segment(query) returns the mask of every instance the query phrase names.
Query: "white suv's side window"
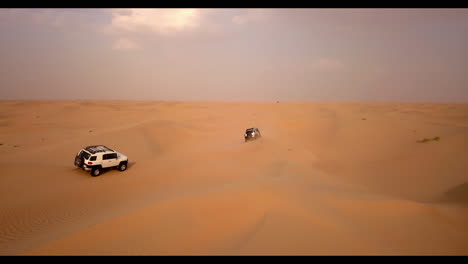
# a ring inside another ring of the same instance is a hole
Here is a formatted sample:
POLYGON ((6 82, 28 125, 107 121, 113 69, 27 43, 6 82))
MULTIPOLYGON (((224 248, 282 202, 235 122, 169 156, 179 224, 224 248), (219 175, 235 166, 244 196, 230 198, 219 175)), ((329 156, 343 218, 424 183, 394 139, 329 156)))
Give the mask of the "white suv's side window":
POLYGON ((109 154, 104 154, 103 156, 103 160, 116 159, 117 159, 117 153, 111 153, 109 154))
POLYGON ((103 155, 103 162, 102 166, 105 167, 110 167, 117 166, 118 164, 117 153, 108 153, 103 155))

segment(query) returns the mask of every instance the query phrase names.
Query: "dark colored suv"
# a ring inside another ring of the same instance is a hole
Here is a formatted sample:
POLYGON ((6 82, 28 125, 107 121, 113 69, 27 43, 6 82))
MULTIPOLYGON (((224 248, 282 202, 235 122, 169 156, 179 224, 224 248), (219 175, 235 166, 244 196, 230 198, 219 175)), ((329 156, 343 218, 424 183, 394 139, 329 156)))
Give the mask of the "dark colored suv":
POLYGON ((258 128, 248 128, 245 132, 244 137, 246 143, 249 139, 250 140, 256 139, 261 137, 261 134, 258 128))

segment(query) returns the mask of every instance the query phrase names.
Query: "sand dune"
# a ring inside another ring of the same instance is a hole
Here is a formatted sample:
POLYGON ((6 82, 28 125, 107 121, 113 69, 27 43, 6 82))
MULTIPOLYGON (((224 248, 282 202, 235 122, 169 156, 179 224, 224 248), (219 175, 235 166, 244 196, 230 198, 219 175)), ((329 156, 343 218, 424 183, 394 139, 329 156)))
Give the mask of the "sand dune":
POLYGON ((358 103, 299 103, 185 102, 69 101, 57 102, 35 101, 5 101, 0 103, 0 250, 1 255, 294 255, 468 255, 468 191, 466 187, 468 166, 468 104, 358 103), (130 163, 126 172, 111 170, 95 178, 73 166, 74 155, 83 146, 103 144, 129 155, 130 163), (254 126, 260 128, 263 138, 245 144, 243 138, 244 129, 254 126), (418 143, 418 139, 439 136, 441 140, 418 143))

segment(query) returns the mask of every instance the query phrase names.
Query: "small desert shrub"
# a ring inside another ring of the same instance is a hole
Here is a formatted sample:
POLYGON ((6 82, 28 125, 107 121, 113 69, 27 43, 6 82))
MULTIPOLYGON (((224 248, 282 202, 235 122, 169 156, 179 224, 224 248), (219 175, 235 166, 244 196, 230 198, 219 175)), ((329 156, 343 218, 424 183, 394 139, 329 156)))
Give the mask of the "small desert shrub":
POLYGON ((417 141, 417 142, 422 143, 428 142, 432 140, 438 141, 441 139, 439 138, 441 137, 437 136, 431 139, 427 138, 423 138, 423 139, 417 141))

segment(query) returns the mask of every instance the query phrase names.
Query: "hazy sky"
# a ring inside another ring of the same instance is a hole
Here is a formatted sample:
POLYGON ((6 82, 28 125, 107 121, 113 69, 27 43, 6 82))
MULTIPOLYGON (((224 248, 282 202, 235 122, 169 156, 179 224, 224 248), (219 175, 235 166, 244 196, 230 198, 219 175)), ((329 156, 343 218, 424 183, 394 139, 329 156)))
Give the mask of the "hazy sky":
POLYGON ((129 99, 146 100, 313 100, 352 101, 356 100, 413 101, 468 101, 468 9, 0 9, 0 99, 129 99))

